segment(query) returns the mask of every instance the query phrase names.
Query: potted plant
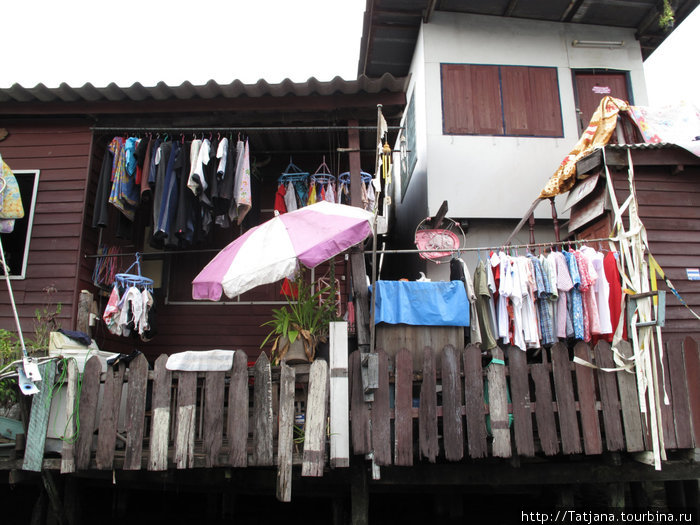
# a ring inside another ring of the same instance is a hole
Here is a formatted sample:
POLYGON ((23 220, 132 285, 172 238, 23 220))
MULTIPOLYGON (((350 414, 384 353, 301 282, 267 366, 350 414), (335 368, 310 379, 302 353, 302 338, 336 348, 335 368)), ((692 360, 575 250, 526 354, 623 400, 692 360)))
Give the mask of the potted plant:
MULTIPOLYGON (((287 295, 287 305, 272 311, 272 318, 260 326, 270 326, 272 328, 261 345, 261 349, 269 341, 273 339, 271 351, 271 364, 276 365, 283 361, 288 363, 313 361, 318 343, 327 341, 329 323, 337 318, 335 306, 331 300, 324 300, 324 296, 328 296, 329 291, 333 292, 330 286, 313 291, 311 285, 299 277, 295 281, 297 292, 296 299, 287 295)), ((334 297, 332 292, 329 297, 334 297)))

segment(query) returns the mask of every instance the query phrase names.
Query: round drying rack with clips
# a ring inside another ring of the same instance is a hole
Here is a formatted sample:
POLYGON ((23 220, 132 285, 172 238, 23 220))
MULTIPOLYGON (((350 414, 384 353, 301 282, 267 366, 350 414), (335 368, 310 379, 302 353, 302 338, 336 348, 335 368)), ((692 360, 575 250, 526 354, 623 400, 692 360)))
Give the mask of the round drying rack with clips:
POLYGON ((430 222, 433 220, 429 217, 420 222, 417 227, 415 233, 415 244, 418 250, 426 250, 419 252, 419 256, 434 263, 439 264, 449 261, 460 247, 461 241, 465 236, 464 232, 460 224, 452 219, 445 217, 438 226, 440 228, 433 228, 430 222))

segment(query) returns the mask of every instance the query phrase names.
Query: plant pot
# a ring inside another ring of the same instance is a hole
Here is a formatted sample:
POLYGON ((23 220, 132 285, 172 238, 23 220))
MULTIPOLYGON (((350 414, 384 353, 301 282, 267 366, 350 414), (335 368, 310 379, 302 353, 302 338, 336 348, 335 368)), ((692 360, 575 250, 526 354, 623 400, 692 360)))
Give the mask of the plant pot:
MULTIPOLYGON (((304 349, 304 345, 301 339, 297 338, 290 346, 283 358, 282 361, 289 365, 309 363, 309 360, 304 349)), ((283 347, 287 340, 285 337, 280 342, 283 347)))

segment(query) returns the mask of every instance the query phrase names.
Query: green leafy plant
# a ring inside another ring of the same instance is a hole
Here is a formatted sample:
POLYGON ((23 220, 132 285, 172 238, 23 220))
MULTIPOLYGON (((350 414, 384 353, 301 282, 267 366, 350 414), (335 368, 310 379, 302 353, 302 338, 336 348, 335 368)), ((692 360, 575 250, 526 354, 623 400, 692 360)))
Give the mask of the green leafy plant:
MULTIPOLYGON (((5 329, 0 329, 0 370, 4 369, 13 362, 21 358, 21 346, 18 338, 15 333, 5 329)), ((7 408, 14 404, 17 400, 16 380, 7 378, 0 380, 0 408, 7 408)))
POLYGON ((272 338, 271 361, 273 365, 279 364, 293 343, 298 339, 302 341, 306 355, 309 361, 313 361, 317 344, 327 340, 329 323, 336 319, 336 312, 332 300, 324 300, 331 290, 330 286, 313 291, 311 285, 299 277, 294 281, 299 294, 295 300, 287 296, 287 305, 272 311, 272 318, 260 326, 270 326, 272 328, 260 346, 262 349, 272 338))
POLYGON ((675 14, 673 8, 670 3, 670 0, 664 0, 663 5, 663 10, 659 17, 659 24, 660 28, 665 29, 672 28, 675 22, 675 14))
POLYGON ((60 329, 61 325, 58 317, 62 310, 62 303, 54 303, 53 297, 58 291, 56 287, 52 284, 42 289, 45 299, 43 306, 35 310, 34 327, 35 334, 33 339, 25 340, 28 351, 39 352, 48 350, 51 332, 60 329))

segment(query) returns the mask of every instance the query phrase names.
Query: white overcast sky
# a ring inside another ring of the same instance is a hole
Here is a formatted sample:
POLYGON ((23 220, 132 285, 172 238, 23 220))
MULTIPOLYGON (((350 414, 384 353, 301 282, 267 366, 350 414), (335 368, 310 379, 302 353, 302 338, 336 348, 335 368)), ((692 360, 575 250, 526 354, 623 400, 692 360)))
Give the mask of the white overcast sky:
MULTIPOLYGON (((87 82, 99 87, 113 82, 123 87, 138 82, 149 87, 160 81, 175 86, 187 80, 194 84, 202 84, 212 79, 220 83, 228 83, 236 79, 250 84, 262 78, 273 84, 287 78, 301 82, 313 76, 320 80, 330 80, 336 75, 346 79, 356 78, 365 0, 137 0, 122 0, 114 4, 101 0, 0 0, 3 50, 0 66, 0 87, 8 87, 15 83, 28 87, 41 83, 53 88, 63 82, 78 87, 87 82)), ((664 105, 684 99, 700 106, 700 69, 692 58, 700 45, 700 8, 696 10, 645 63, 650 105, 664 105)))

